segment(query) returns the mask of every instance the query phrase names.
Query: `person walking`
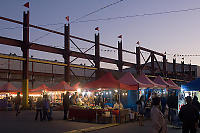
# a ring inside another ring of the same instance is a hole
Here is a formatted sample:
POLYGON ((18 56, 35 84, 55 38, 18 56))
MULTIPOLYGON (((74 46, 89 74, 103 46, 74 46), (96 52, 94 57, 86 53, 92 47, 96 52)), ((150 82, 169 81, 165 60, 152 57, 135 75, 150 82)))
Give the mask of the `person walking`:
POLYGON ((180 110, 179 115, 180 120, 183 122, 182 127, 182 133, 196 133, 196 129, 198 125, 199 114, 198 110, 192 103, 192 98, 189 96, 187 96, 186 99, 186 105, 183 105, 180 110))
POLYGON ((20 112, 20 108, 21 102, 20 92, 17 92, 17 95, 15 99, 15 104, 16 116, 18 116, 20 112))
POLYGON ((69 110, 70 103, 69 92, 68 92, 64 95, 63 100, 64 114, 64 119, 63 117, 64 120, 68 119, 67 115, 69 110))
POLYGON ((43 109, 42 107, 43 111, 43 120, 46 120, 46 117, 49 121, 50 120, 49 117, 48 113, 49 107, 49 101, 47 95, 44 95, 43 98, 43 102, 42 100, 43 107, 42 105, 43 109))
POLYGON ((30 96, 28 101, 30 108, 30 110, 32 110, 33 100, 31 96, 30 96))
MULTIPOLYGON (((199 112, 200 110, 200 102, 199 104, 198 97, 196 96, 194 96, 192 102, 192 103, 198 110, 199 112)), ((199 117, 198 123, 198 127, 200 127, 200 119, 199 117)))
POLYGON ((137 111, 139 112, 138 117, 139 122, 139 126, 144 126, 143 119, 144 121, 145 108, 145 104, 144 99, 145 101, 144 96, 143 94, 137 102, 136 101, 137 107, 137 111))
POLYGON ((164 116, 160 109, 161 100, 160 98, 156 96, 156 98, 155 96, 152 100, 152 104, 153 106, 151 110, 151 115, 152 125, 153 133, 167 133, 167 124, 164 116))
POLYGON ((136 101, 137 107, 138 112, 142 115, 144 115, 145 111, 145 104, 144 99, 145 101, 144 96, 143 94, 137 102, 136 101))
POLYGON ((168 115, 169 113, 168 117, 170 118, 168 118, 170 122, 174 127, 178 127, 179 125, 178 120, 178 116, 177 112, 178 108, 178 97, 177 97, 175 92, 171 92, 173 93, 167 98, 167 104, 169 108, 169 112, 168 115))
POLYGON ((42 115, 42 100, 40 96, 37 100, 36 105, 36 114, 35 119, 36 121, 39 113, 40 115, 40 121, 42 121, 43 120, 42 115))
POLYGON ((161 111, 164 115, 165 113, 165 112, 167 104, 167 100, 165 94, 162 94, 161 97, 161 111))

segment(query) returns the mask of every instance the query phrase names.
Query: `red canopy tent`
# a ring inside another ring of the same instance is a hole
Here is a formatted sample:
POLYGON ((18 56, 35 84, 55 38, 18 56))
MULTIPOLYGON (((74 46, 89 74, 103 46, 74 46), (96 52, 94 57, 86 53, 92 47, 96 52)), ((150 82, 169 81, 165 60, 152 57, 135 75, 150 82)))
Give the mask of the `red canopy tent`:
POLYGON ((97 80, 89 82, 84 85, 84 88, 117 88, 127 90, 137 90, 138 86, 137 88, 137 85, 133 86, 131 86, 121 83, 113 77, 112 73, 110 72, 108 72, 97 80))
POLYGON ((69 84, 64 81, 61 81, 61 82, 51 88, 50 87, 48 91, 66 91, 71 88, 69 84))
POLYGON ((142 73, 137 79, 138 81, 144 84, 147 84, 152 86, 149 88, 166 88, 166 86, 164 85, 159 84, 155 83, 151 80, 144 74, 142 73))
POLYGON ((73 85, 69 91, 75 91, 79 88, 80 82, 77 82, 77 83, 73 85))
MULTIPOLYGON (((53 87, 48 89, 48 91, 74 91, 77 89, 72 88, 69 84, 64 81, 62 81, 53 87)), ((75 87, 78 85, 74 86, 75 87)))
POLYGON ((130 86, 138 86, 138 88, 148 88, 153 86, 150 84, 146 84, 142 83, 135 78, 130 72, 127 72, 124 76, 119 79, 119 82, 130 86))
POLYGON ((161 76, 157 76, 154 80, 155 83, 159 84, 164 85, 168 88, 171 88, 172 86, 172 85, 167 83, 161 76))
POLYGON ((180 89, 180 87, 171 80, 169 78, 166 82, 171 85, 172 85, 172 89, 180 89))
POLYGON ((20 92, 21 90, 12 85, 9 81, 8 83, 7 83, 0 87, 0 92, 9 92, 7 93, 12 92, 10 93, 16 92, 20 92))
POLYGON ((29 92, 32 93, 42 93, 44 91, 48 91, 49 90, 49 86, 48 88, 45 84, 43 84, 38 87, 34 89, 30 89, 29 92))

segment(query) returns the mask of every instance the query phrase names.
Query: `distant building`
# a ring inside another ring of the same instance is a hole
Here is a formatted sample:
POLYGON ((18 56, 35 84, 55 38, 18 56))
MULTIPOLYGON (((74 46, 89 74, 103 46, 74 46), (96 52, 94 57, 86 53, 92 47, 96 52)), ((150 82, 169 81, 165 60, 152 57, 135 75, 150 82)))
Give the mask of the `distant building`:
MULTIPOLYGON (((200 77, 200 66, 196 65, 191 65, 191 74, 192 78, 195 78, 200 77)), ((173 63, 166 62, 168 63, 166 64, 167 70, 167 75, 168 77, 172 77, 174 76, 173 71, 173 63)), ((181 76, 182 70, 182 64, 178 63, 176 63, 176 73, 177 73, 176 77, 179 78, 181 76)), ((150 62, 148 63, 147 63, 143 71, 142 72, 148 75, 151 75, 151 62, 150 62)), ((129 68, 123 69, 123 72, 130 72, 135 75, 136 75, 137 72, 135 67, 133 67, 129 68)), ((190 65, 188 64, 184 64, 184 76, 188 76, 188 75, 190 72, 189 67, 190 69, 190 65)), ((155 75, 157 75, 161 74, 161 71, 160 73, 159 68, 157 64, 156 63, 154 64, 155 70, 155 75)), ((160 66, 162 70, 163 64, 162 62, 158 62, 158 63, 160 66)))

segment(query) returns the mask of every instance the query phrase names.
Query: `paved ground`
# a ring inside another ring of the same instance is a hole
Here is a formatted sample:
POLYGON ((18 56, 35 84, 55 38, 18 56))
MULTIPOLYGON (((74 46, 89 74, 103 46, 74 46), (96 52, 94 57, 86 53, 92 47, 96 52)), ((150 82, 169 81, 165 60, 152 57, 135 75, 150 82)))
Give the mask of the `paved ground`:
POLYGON ((6 111, 8 112, 2 111, 0 111, 0 132, 3 133, 46 133, 63 133, 67 131, 71 131, 72 130, 85 128, 97 126, 100 126, 101 124, 79 122, 77 122, 62 120, 63 118, 63 112, 59 111, 54 111, 53 114, 54 119, 51 121, 36 121, 34 120, 35 112, 33 111, 22 111, 20 115, 16 118, 15 113, 16 112, 10 111, 6 111))
MULTIPOLYGON (((149 120, 147 121, 145 121, 144 126, 138 126, 137 122, 130 123, 124 124, 122 124, 119 126, 112 127, 96 131, 90 132, 93 133, 151 133, 152 129, 151 128, 151 121, 149 120)), ((182 130, 180 129, 175 129, 168 125, 168 133, 182 133, 182 130)), ((199 128, 197 133, 200 133, 200 129, 199 128)))
MULTIPOLYGON (((47 133, 45 132, 52 133, 63 133, 69 131, 81 129, 87 129, 85 128, 104 126, 105 124, 86 123, 82 122, 77 122, 62 120, 63 116, 63 112, 59 111, 54 111, 53 114, 53 118, 55 118, 51 121, 44 121, 40 122, 39 120, 35 122, 34 118, 35 112, 33 111, 22 111, 22 113, 17 117, 15 116, 15 112, 11 111, 0 111, 0 131, 3 133, 15 133, 13 132, 25 133, 29 132, 30 133, 47 133)), ((146 120, 144 126, 138 126, 137 122, 134 122, 123 124, 120 125, 91 132, 93 133, 112 133, 110 132, 117 133, 150 133, 151 131, 151 122, 149 119, 147 122, 146 120)), ((168 133, 181 133, 181 129, 175 129, 171 127, 168 127, 168 133)), ((199 128, 198 133, 200 133, 200 129, 199 128)))

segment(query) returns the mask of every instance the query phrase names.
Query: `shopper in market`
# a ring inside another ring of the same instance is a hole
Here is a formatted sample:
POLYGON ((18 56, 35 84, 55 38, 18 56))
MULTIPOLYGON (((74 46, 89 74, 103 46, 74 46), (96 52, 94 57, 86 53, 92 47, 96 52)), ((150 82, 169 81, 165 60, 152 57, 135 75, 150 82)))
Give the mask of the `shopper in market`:
POLYGON ((123 105, 120 101, 119 103, 119 100, 117 100, 113 107, 113 109, 120 109, 118 108, 123 109, 123 105))
POLYGON ((76 105, 76 95, 74 93, 70 98, 70 104, 72 105, 76 105))
POLYGON ((137 102, 136 101, 137 107, 137 111, 142 115, 144 115, 145 111, 145 104, 144 99, 145 101, 144 96, 143 94, 137 102))
POLYGON ((49 103, 50 105, 48 98, 48 97, 49 96, 45 95, 44 94, 42 103, 43 105, 42 104, 43 109, 42 107, 43 111, 43 120, 46 120, 47 117, 47 120, 51 120, 49 118, 48 112, 50 108, 49 103))
MULTIPOLYGON (((198 97, 195 95, 193 98, 192 103, 198 110, 199 112, 200 110, 200 104, 198 100, 198 97)), ((200 119, 199 117, 198 123, 198 127, 200 127, 200 119)))
POLYGON ((146 118, 150 118, 151 106, 151 92, 150 94, 149 92, 148 97, 145 103, 145 116, 146 118))
POLYGON ((64 120, 68 119, 67 115, 69 110, 70 103, 69 92, 68 92, 64 95, 63 99, 63 103, 64 113, 64 119, 63 117, 64 120))
POLYGON ((196 129, 198 125, 199 114, 198 110, 192 103, 192 98, 189 96, 187 96, 186 99, 186 105, 183 105, 180 110, 179 115, 180 120, 183 122, 182 129, 182 133, 196 133, 196 129))
POLYGON ((15 99, 15 104, 16 116, 18 116, 20 112, 20 108, 21 102, 20 92, 17 92, 17 95, 15 99))
POLYGON ((167 100, 167 104, 169 108, 169 114, 168 112, 169 116, 169 120, 173 126, 178 126, 178 116, 177 112, 178 106, 178 97, 177 97, 175 92, 172 92, 172 94, 168 96, 167 100))
POLYGON ((196 96, 194 96, 192 102, 193 105, 197 107, 195 108, 199 109, 197 110, 200 111, 200 104, 198 100, 198 97, 196 96))
POLYGON ((153 133, 167 133, 167 124, 164 116, 160 109, 161 101, 162 100, 158 97, 154 97, 153 99, 152 97, 152 105, 153 105, 151 110, 151 114, 152 124, 153 133))
POLYGON ((28 101, 30 108, 30 110, 32 110, 33 100, 31 96, 30 95, 28 101))
POLYGON ((165 94, 162 94, 161 97, 161 111, 164 115, 165 113, 165 112, 167 104, 167 99, 165 94))
POLYGON ((144 121, 143 123, 145 111, 145 101, 144 103, 145 98, 144 100, 144 96, 143 94, 137 102, 136 101, 137 107, 137 112, 139 113, 138 116, 138 122, 140 126, 144 126, 144 121))
POLYGON ((43 120, 42 115, 42 98, 40 97, 38 97, 36 104, 36 112, 35 119, 36 121, 39 113, 40 115, 40 121, 42 121, 43 120))

